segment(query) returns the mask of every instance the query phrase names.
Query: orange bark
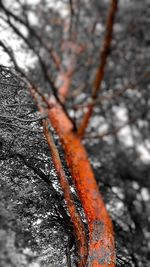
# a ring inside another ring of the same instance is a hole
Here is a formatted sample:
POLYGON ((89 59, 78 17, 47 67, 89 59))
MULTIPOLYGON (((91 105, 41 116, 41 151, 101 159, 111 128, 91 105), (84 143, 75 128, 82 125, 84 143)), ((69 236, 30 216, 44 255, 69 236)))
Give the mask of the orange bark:
MULTIPOLYGON (((67 178, 65 174, 57 148, 53 140, 53 138, 48 128, 49 119, 43 119, 42 122, 44 135, 45 135, 49 149, 50 150, 54 166, 63 192, 66 203, 70 216, 73 225, 75 238, 76 238, 77 246, 77 253, 78 257, 77 264, 78 267, 83 267, 86 265, 88 252, 88 247, 85 229, 80 215, 76 207, 70 188, 67 178)), ((30 87, 29 89, 32 96, 35 101, 38 108, 41 114, 45 113, 45 109, 43 107, 38 94, 36 90, 36 88, 30 87)))
POLYGON ((113 267, 115 266, 115 254, 114 235, 111 220, 108 214, 106 209, 98 187, 85 150, 78 136, 72 130, 72 124, 68 119, 59 105, 57 105, 50 109, 48 115, 51 123, 60 138, 66 157, 67 164, 70 170, 84 210, 87 219, 89 232, 89 246, 88 267, 104 267, 108 266, 113 267))
POLYGON ((86 47, 85 45, 78 45, 70 41, 71 42, 67 41, 69 42, 65 42, 63 50, 64 50, 64 54, 66 52, 67 54, 67 50, 70 49, 72 52, 70 56, 70 60, 69 60, 67 68, 64 72, 63 68, 58 75, 57 81, 59 81, 57 82, 62 84, 59 87, 59 96, 62 102, 63 103, 64 103, 70 88, 72 82, 72 78, 75 72, 77 63, 77 57, 82 53, 83 53, 86 47))
MULTIPOLYGON (((105 266, 115 267, 115 254, 114 235, 112 223, 107 211, 98 187, 84 147, 81 142, 79 135, 73 131, 73 127, 72 123, 66 115, 61 107, 50 98, 49 101, 49 105, 48 116, 51 124, 57 133, 59 137, 65 153, 67 163, 76 187, 87 220, 89 233, 88 263, 87 264, 88 267, 107 267, 105 266)), ((79 243, 79 255, 84 255, 84 259, 80 258, 78 266, 86 266, 86 249, 84 231, 82 227, 78 230, 78 226, 75 213, 76 209, 70 208, 69 210, 71 218, 74 224, 74 230, 79 243)), ((104 49, 101 55, 102 61, 98 69, 94 83, 94 89, 92 97, 95 99, 97 95, 103 75, 111 39, 110 33, 107 31, 106 37, 107 41, 104 45, 104 49)), ((73 70, 65 73, 60 73, 62 80, 62 84, 59 89, 60 97, 64 101, 70 86, 73 73, 73 70)), ((109 16, 107 27, 110 27, 109 21, 113 27, 113 18, 116 8, 117 0, 112 0, 112 3, 110 11, 110 18, 109 16)), ((86 118, 84 118, 85 122, 79 134, 83 134, 93 110, 94 105, 92 103, 88 109, 86 118)), ((58 165, 58 154, 53 153, 53 160, 56 169, 59 176, 63 175, 62 171, 60 171, 60 165, 58 165)), ((67 205, 69 208, 71 198, 69 194, 66 193, 65 198, 68 202, 67 205)), ((47 132, 47 128, 45 128, 45 135, 49 144, 49 138, 50 138, 47 132)), ((65 188, 65 184, 62 179, 61 186, 65 188)), ((51 148, 51 141, 50 143, 50 150, 51 148)), ((47 100, 43 102, 47 103, 47 100)))
POLYGON ((58 79, 62 84, 59 88, 59 96, 63 104, 65 102, 65 98, 66 98, 71 85, 72 79, 72 77, 74 73, 74 68, 75 67, 71 68, 67 71, 65 72, 61 72, 58 77, 58 79))
POLYGON ((77 264, 78 267, 85 267, 87 260, 87 254, 88 256, 87 248, 87 244, 86 235, 83 222, 82 221, 80 215, 77 210, 74 201, 69 185, 68 181, 65 174, 59 155, 58 151, 51 135, 48 129, 48 126, 45 119, 43 123, 44 129, 44 133, 50 150, 55 169, 57 173, 59 181, 60 181, 60 185, 64 194, 64 196, 70 216, 71 220, 73 224, 75 239, 76 237, 77 247, 77 253, 78 257, 77 264))
MULTIPOLYGON (((101 85, 104 75, 105 68, 111 44, 112 38, 113 29, 114 21, 115 16, 117 9, 118 0, 112 0, 111 3, 107 21, 106 28, 106 33, 104 39, 103 47, 101 52, 100 53, 100 64, 97 70, 93 84, 92 99, 94 100, 97 98, 99 90, 101 89, 101 85)), ((82 120, 78 130, 78 135, 82 138, 84 134, 89 122, 93 112, 94 104, 91 104, 88 108, 88 109, 83 118, 83 120, 82 120)))
MULTIPOLYGON (((82 144, 80 139, 76 133, 72 131, 73 125, 57 102, 54 106, 53 99, 51 104, 51 99, 49 99, 49 105, 48 116, 51 124, 57 133, 62 144, 65 154, 67 163, 71 173, 86 217, 88 225, 89 235, 88 261, 87 266, 90 267, 107 267, 105 266, 115 267, 115 254, 114 235, 112 223, 107 211, 98 187, 91 167, 84 147, 82 144)), ((78 260, 78 266, 86 267, 86 262, 87 250, 85 234, 82 224, 76 215, 76 209, 72 200, 72 197, 69 192, 69 188, 66 189, 67 184, 66 183, 64 174, 58 154, 53 148, 51 138, 48 132, 47 126, 44 123, 44 130, 47 141, 52 154, 53 161, 60 180, 61 185, 63 190, 72 221, 74 225, 74 229, 78 244, 78 250, 80 258, 78 260)), ((31 93, 35 100, 41 113, 45 110, 40 106, 37 92, 31 89, 31 93)))

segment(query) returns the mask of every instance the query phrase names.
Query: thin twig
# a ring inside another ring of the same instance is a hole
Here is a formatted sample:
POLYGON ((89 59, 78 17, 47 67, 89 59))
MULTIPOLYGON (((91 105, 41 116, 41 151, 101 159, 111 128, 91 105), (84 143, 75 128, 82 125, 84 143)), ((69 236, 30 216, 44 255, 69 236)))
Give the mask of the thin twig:
POLYGON ((1 122, 0 120, 0 124, 6 125, 12 127, 18 128, 31 132, 38 133, 42 133, 42 131, 37 130, 33 130, 33 129, 20 125, 6 122, 1 122))
POLYGON ((35 104, 33 103, 19 103, 13 104, 9 104, 5 103, 7 104, 2 104, 2 107, 15 107, 20 106, 18 107, 23 106, 35 107, 35 104))
POLYGON ((3 85, 15 87, 22 87, 23 89, 24 86, 14 84, 10 83, 2 82, 0 80, 0 84, 3 85))
POLYGON ((1 115, 0 113, 0 118, 5 119, 12 120, 16 120, 27 123, 29 122, 30 123, 39 121, 46 118, 47 116, 47 114, 44 114, 37 118, 29 119, 24 119, 14 116, 10 116, 3 114, 5 115, 1 115))

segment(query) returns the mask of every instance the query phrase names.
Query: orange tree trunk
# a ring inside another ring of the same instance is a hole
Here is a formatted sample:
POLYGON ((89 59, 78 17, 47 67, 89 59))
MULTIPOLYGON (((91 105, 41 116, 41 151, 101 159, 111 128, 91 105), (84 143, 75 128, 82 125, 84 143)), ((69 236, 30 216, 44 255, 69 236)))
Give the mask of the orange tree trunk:
POLYGON ((80 139, 76 133, 72 131, 73 127, 71 123, 59 105, 56 104, 53 108, 49 109, 49 113, 48 114, 51 124, 55 130, 59 137, 65 153, 67 163, 69 168, 77 190, 82 205, 84 210, 88 225, 89 235, 89 244, 88 267, 103 267, 107 266, 114 267, 115 265, 115 254, 114 235, 113 230, 112 223, 107 211, 98 187, 84 147, 82 144, 80 139))

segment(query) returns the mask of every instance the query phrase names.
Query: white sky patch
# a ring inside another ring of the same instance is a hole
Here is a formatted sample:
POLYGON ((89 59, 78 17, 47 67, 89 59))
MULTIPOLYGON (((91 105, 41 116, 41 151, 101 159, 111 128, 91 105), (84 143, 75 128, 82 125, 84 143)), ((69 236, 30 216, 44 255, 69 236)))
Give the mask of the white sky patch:
MULTIPOLYGON (((21 3, 26 4, 32 4, 36 5, 36 4, 40 3, 40 0, 20 0, 21 3)), ((9 0, 11 1, 13 0, 9 0)))
POLYGON ((81 93, 75 97, 76 101, 80 103, 81 102, 82 104, 82 101, 86 98, 86 94, 85 93, 81 93))
MULTIPOLYGON (((20 46, 24 44, 24 43, 19 37, 15 35, 9 26, 7 29, 7 23, 5 23, 0 18, 0 29, 1 39, 9 48, 9 45, 14 52, 18 66, 24 69, 28 69, 29 66, 34 66, 34 65, 36 61, 36 57, 28 48, 27 51, 20 46)), ((57 1, 51 0, 52 1, 47 1, 48 6, 59 13, 62 18, 66 18, 70 13, 70 9, 68 3, 68 2, 57 1)), ((7 66, 11 66, 12 65, 7 54, 0 48, 0 61, 3 65, 7 66)), ((38 17, 34 11, 28 11, 28 18, 31 25, 35 25, 39 24, 38 17)), ((20 10, 20 6, 16 1, 8 0, 7 0, 5 4, 7 7, 11 9, 11 7, 15 8, 15 14, 19 14, 20 10)), ((20 0, 21 3, 30 5, 35 6, 39 3, 40 3, 40 0, 20 0)), ((17 25, 25 37, 27 37, 28 32, 24 26, 19 24, 20 25, 17 25)), ((14 24, 16 27, 16 22, 14 24)))
POLYGON ((136 122, 138 122, 139 127, 147 127, 148 126, 148 122, 146 120, 142 120, 140 119, 136 122))
MULTIPOLYGON (((28 69, 29 66, 33 66, 35 64, 36 60, 36 56, 28 49, 23 49, 24 42, 18 37, 8 25, 8 24, 1 19, 0 20, 0 29, 1 39, 8 48, 10 47, 14 52, 15 57, 18 64, 22 69, 28 69)), ((12 66, 11 61, 8 55, 4 51, 1 47, 0 50, 0 61, 3 65, 8 66, 12 66)), ((15 19, 11 19, 12 23, 20 30, 22 34, 26 37, 28 36, 28 32, 25 26, 24 26, 19 23, 15 23, 17 22, 13 20, 15 19)), ((5 3, 7 7, 11 9, 12 4, 14 9, 15 7, 15 12, 16 14, 20 12, 19 8, 20 6, 16 1, 12 2, 11 0, 7 0, 6 3, 5 3)), ((33 12, 28 12, 29 16, 29 20, 31 24, 31 25, 35 25, 39 22, 38 21, 36 14, 33 12)), ((23 3, 34 4, 34 5, 39 3, 39 0, 34 0, 26 1, 20 1, 23 3)))
POLYGON ((105 118, 102 116, 97 115, 93 116, 92 120, 90 122, 90 127, 94 128, 98 128, 99 130, 103 128, 100 127, 104 127, 103 130, 105 128, 106 129, 108 125, 106 122, 105 118))
POLYGON ((57 0, 50 0, 52 1, 47 1, 48 6, 59 13, 62 18, 64 18, 68 17, 68 16, 70 13, 70 8, 68 2, 63 2, 59 0, 55 1, 57 0))
MULTIPOLYGON (((31 5, 35 5, 39 4, 41 0, 20 0, 20 3, 23 4, 31 5)), ((11 7, 13 4, 13 7, 17 7, 16 8, 20 6, 17 2, 18 1, 6 0, 5 3, 7 6, 7 7, 11 7)))
MULTIPOLYGON (((36 57, 34 57, 32 53, 28 51, 27 54, 24 50, 24 54, 21 48, 21 43, 19 41, 13 40, 11 42, 11 48, 14 52, 15 57, 18 64, 20 68, 25 69, 27 70, 29 66, 34 66, 34 65, 36 61, 36 57)), ((12 62, 11 62, 10 58, 7 53, 5 53, 3 49, 0 48, 0 63, 1 61, 3 65, 8 66, 12 66, 12 62)), ((9 41, 5 42, 4 42, 6 46, 9 46, 9 41)))
POLYGON ((75 189, 73 189, 75 188, 71 186, 70 189, 72 193, 76 193, 75 189))
POLYGON ((145 143, 145 145, 149 151, 150 149, 150 139, 146 139, 144 143, 145 143))
POLYGON ((36 12, 28 11, 28 19, 30 23, 30 25, 37 25, 39 21, 38 22, 38 18, 35 13, 36 12))
POLYGON ((0 46, 0 62, 2 62, 2 64, 8 67, 12 64, 10 64, 9 56, 5 53, 4 52, 2 48, 0 46))
POLYGON ((135 139, 136 137, 136 142, 139 140, 140 143, 142 136, 141 138, 141 134, 137 127, 133 126, 132 127, 132 132, 135 139))
POLYGON ((96 158, 92 158, 91 161, 91 162, 93 166, 93 167, 98 168, 100 168, 102 165, 100 161, 98 161, 100 160, 96 158))
POLYGON ((150 151, 142 144, 138 144, 136 148, 137 152, 139 153, 140 159, 141 160, 145 162, 146 163, 150 163, 150 151))
POLYGON ((31 265, 30 263, 28 267, 40 267, 40 264, 37 262, 32 262, 31 265))
POLYGON ((19 7, 19 3, 16 2, 18 1, 6 0, 5 1, 5 5, 7 8, 11 8, 13 5, 13 7, 16 11, 19 7))
MULTIPOLYGON (((134 143, 133 140, 131 129, 129 125, 128 125, 124 127, 117 133, 119 139, 125 146, 129 147, 133 146, 134 143)), ((120 125, 122 125, 128 121, 128 116, 126 107, 122 105, 123 106, 114 106, 113 109, 114 114, 116 118, 116 125, 122 126, 120 125)))
POLYGON ((120 199, 124 199, 124 195, 120 187, 114 186, 112 187, 112 191, 120 197, 120 199))
POLYGON ((126 122, 128 119, 127 111, 126 107, 122 105, 123 106, 115 106, 113 107, 113 111, 117 119, 118 120, 122 122, 126 122))
POLYGON ((140 91, 134 90, 131 88, 130 90, 130 87, 127 91, 127 94, 131 97, 137 96, 135 97, 138 98, 141 100, 142 96, 142 93, 140 91))
POLYGON ((23 253, 27 255, 33 256, 34 253, 33 252, 31 249, 32 248, 27 247, 23 249, 23 253))
MULTIPOLYGON (((35 65, 36 58, 33 54, 29 49, 23 49, 23 46, 24 42, 20 39, 16 35, 9 27, 7 31, 7 29, 1 32, 1 41, 3 41, 6 46, 7 47, 9 48, 10 47, 14 53, 16 60, 19 66, 19 67, 23 68, 28 69, 28 67, 33 65, 34 63, 35 65)), ((11 66, 11 61, 9 57, 6 52, 4 52, 3 48, 0 48, 0 61, 3 65, 7 66, 11 66)), ((22 26, 19 25, 21 28, 22 33, 23 33, 26 37, 27 33, 26 29, 22 26)), ((5 27, 8 26, 1 21, 3 20, 0 20, 0 24, 3 23, 1 24, 5 27)))
POLYGON ((96 34, 100 34, 104 32, 104 25, 103 27, 102 22, 101 24, 100 22, 96 24, 96 30, 95 28, 96 34))
POLYGON ((119 5, 120 9, 121 7, 126 8, 132 5, 133 4, 131 0, 121 0, 119 1, 119 5))
POLYGON ((118 210, 118 211, 123 209, 124 207, 124 203, 120 201, 119 201, 117 202, 116 203, 116 210, 118 210))
POLYGON ((34 223, 33 221, 33 225, 37 225, 41 224, 42 220, 43 219, 38 218, 34 223))
POLYGON ((115 210, 118 212, 118 215, 122 215, 124 211, 124 203, 120 200, 116 200, 118 201, 114 201, 113 203, 108 203, 106 204, 106 208, 111 211, 112 209, 112 211, 115 210))
POLYGON ((132 187, 136 190, 138 190, 140 188, 139 184, 135 181, 132 182, 132 187))
POLYGON ((114 26, 114 31, 117 33, 122 31, 123 30, 123 26, 119 23, 115 23, 114 26))
POLYGON ((110 126, 106 123, 101 124, 98 128, 98 133, 101 134, 102 134, 108 131, 109 127, 110 126))
POLYGON ((109 126, 108 124, 103 116, 95 115, 90 122, 90 128, 95 129, 95 127, 98 134, 102 134, 106 132, 107 132, 108 128, 109 130, 109 126))
POLYGON ((141 193, 142 199, 146 202, 150 200, 150 193, 147 188, 145 188, 145 187, 141 189, 141 193))
MULTIPOLYGON (((139 155, 139 159, 145 163, 150 163, 150 149, 149 151, 150 145, 150 140, 146 140, 146 145, 143 145, 145 144, 141 142, 141 135, 137 128, 133 127, 131 131, 131 129, 130 125, 126 125, 128 126, 123 127, 117 134, 120 141, 127 147, 132 147, 134 144, 134 136, 136 139, 136 150, 139 155), (138 140, 139 144, 137 142, 138 140)), ((116 119, 116 124, 122 125, 124 123, 128 122, 128 116, 126 107, 123 106, 119 107, 114 106, 113 109, 116 119)), ((147 126, 147 122, 143 120, 138 120, 138 123, 140 127, 142 127, 147 126)))
POLYGON ((105 141, 110 145, 113 145, 114 144, 114 140, 113 136, 109 135, 108 136, 104 136, 103 139, 105 141))

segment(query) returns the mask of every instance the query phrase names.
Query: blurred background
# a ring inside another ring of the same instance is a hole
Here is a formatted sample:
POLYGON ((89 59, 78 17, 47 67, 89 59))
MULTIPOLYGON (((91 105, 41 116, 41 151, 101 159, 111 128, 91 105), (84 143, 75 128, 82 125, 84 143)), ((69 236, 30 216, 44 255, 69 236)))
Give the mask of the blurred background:
MULTIPOLYGON (((0 262, 2 267, 17 267, 66 266, 68 249, 71 233, 71 229, 62 216, 62 210, 65 206, 62 194, 48 149, 46 142, 43 136, 40 122, 16 121, 15 117, 30 120, 40 115, 28 92, 26 83, 14 66, 17 65, 22 72, 37 85, 40 91, 46 95, 53 93, 47 74, 52 78, 58 88, 62 84, 62 73, 71 70, 69 89, 66 104, 66 109, 74 122, 79 125, 90 101, 93 80, 100 61, 100 52, 103 46, 110 0, 82 0, 67 1, 39 0, 33 1, 18 0, 8 1, 0 1, 0 81, 0 165, 1 169, 0 188, 0 206, 1 210, 0 221, 0 262), (48 188, 43 180, 47 178, 51 180, 52 187, 48 188)), ((150 122, 150 2, 146 0, 141 1, 133 0, 119 0, 113 28, 113 36, 101 88, 95 103, 94 111, 85 135, 83 142, 87 149, 89 157, 108 210, 113 221, 115 230, 117 258, 116 266, 150 267, 150 122)), ((71 182, 70 175, 64 161, 64 156, 57 135, 52 131, 64 164, 65 169, 71 182)), ((74 245, 70 250, 71 266, 75 266, 74 245)), ((73 184, 72 189, 79 209, 81 208, 73 184)))

